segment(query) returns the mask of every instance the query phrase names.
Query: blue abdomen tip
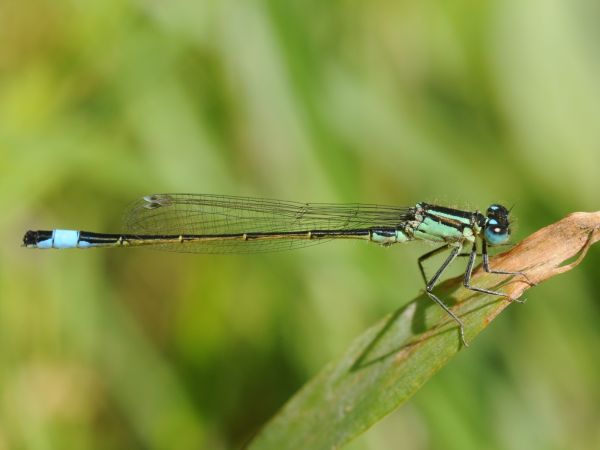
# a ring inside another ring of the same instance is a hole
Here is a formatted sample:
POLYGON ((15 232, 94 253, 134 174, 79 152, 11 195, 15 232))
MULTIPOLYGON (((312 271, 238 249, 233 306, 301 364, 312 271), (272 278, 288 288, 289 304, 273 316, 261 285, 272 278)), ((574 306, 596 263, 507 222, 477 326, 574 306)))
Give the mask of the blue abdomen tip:
POLYGON ((79 238, 79 231, 73 230, 62 230, 58 229, 53 231, 52 243, 52 247, 58 249, 71 248, 75 248, 78 246, 79 238))

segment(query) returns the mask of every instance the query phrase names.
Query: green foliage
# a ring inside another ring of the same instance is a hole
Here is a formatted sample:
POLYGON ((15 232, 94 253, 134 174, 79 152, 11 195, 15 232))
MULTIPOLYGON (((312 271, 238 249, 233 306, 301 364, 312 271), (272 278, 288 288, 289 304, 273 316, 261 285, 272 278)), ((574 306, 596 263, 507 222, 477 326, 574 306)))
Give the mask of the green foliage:
MULTIPOLYGON (((460 340, 456 323, 437 308, 425 294, 384 319, 357 338, 340 359, 330 363, 286 405, 254 440, 251 449, 296 449, 309 448, 318 449, 337 448, 357 436, 407 400, 442 367, 447 363, 460 347, 460 340), (435 325, 440 322, 447 322, 439 328, 435 325)), ((464 306, 473 311, 466 318, 470 340, 474 335, 473 331, 486 327, 491 313, 498 309, 498 301, 492 302, 485 296, 478 296, 464 306)), ((458 297, 469 297, 468 291, 463 290, 458 297)), ((448 294, 450 289, 443 289, 444 294, 448 294)))
MULTIPOLYGON (((229 257, 163 254, 140 250, 35 252, 18 247, 24 230, 56 227, 119 232, 121 210, 131 200, 152 192, 189 192, 252 195, 302 201, 361 202, 406 205, 428 200, 481 210, 496 201, 512 204, 519 223, 515 240, 573 210, 598 210, 600 142, 596 10, 575 2, 400 2, 232 1, 26 0, 0 3, 0 235, 4 238, 0 257, 0 448, 236 448, 247 442, 288 398, 375 320, 396 310, 423 288, 414 258, 428 249, 407 245, 384 249, 365 243, 333 243, 287 254, 229 257)), ((510 309, 405 406, 349 446, 354 449, 429 448, 593 448, 598 446, 599 363, 597 251, 591 253, 579 270, 529 292, 527 306, 510 309)))

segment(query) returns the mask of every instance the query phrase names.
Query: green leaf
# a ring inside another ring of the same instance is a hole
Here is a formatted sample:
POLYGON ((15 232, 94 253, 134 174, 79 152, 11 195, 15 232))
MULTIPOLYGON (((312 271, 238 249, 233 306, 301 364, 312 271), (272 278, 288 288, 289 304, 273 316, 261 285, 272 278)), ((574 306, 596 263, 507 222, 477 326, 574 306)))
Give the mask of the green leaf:
MULTIPOLYGON (((294 396, 256 436, 249 446, 253 450, 276 449, 327 449, 338 448, 357 436, 406 401, 462 348, 457 324, 424 294, 382 320, 367 330, 353 342, 341 358, 330 363, 294 396)), ((491 263, 493 270, 526 271, 529 282, 523 277, 512 277, 485 273, 480 267, 473 273, 473 285, 502 291, 515 300, 528 288, 576 266, 582 259, 590 245, 600 239, 600 212, 592 213, 575 213, 556 223, 536 232, 507 252, 494 258, 491 263), (578 255, 579 259, 567 265, 562 264, 578 255)), ((479 293, 465 289, 461 277, 442 283, 435 291, 464 322, 467 341, 472 341, 505 308, 512 303, 509 299, 479 293)))

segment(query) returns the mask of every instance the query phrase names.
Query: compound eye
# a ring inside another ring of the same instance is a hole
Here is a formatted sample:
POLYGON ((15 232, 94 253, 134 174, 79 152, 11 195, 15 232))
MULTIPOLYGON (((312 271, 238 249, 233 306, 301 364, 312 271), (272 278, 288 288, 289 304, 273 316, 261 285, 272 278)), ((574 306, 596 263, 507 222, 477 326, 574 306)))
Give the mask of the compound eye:
POLYGON ((503 226, 495 219, 489 219, 485 229, 484 236, 486 241, 491 245, 499 245, 504 243, 508 241, 510 236, 509 228, 503 226))
POLYGON ((488 207, 486 214, 489 218, 489 216, 496 217, 507 217, 509 212, 508 211, 503 205, 497 204, 493 204, 488 207))

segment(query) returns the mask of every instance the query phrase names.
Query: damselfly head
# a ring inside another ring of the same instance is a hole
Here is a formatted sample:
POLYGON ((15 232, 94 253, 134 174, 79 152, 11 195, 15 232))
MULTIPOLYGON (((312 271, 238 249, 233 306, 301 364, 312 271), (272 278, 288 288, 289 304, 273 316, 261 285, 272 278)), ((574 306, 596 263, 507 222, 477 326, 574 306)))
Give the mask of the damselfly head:
POLYGON ((510 237, 510 233, 509 210, 503 206, 498 204, 491 204, 487 210, 486 214, 487 218, 484 232, 484 236, 489 245, 498 245, 506 243, 510 237))

